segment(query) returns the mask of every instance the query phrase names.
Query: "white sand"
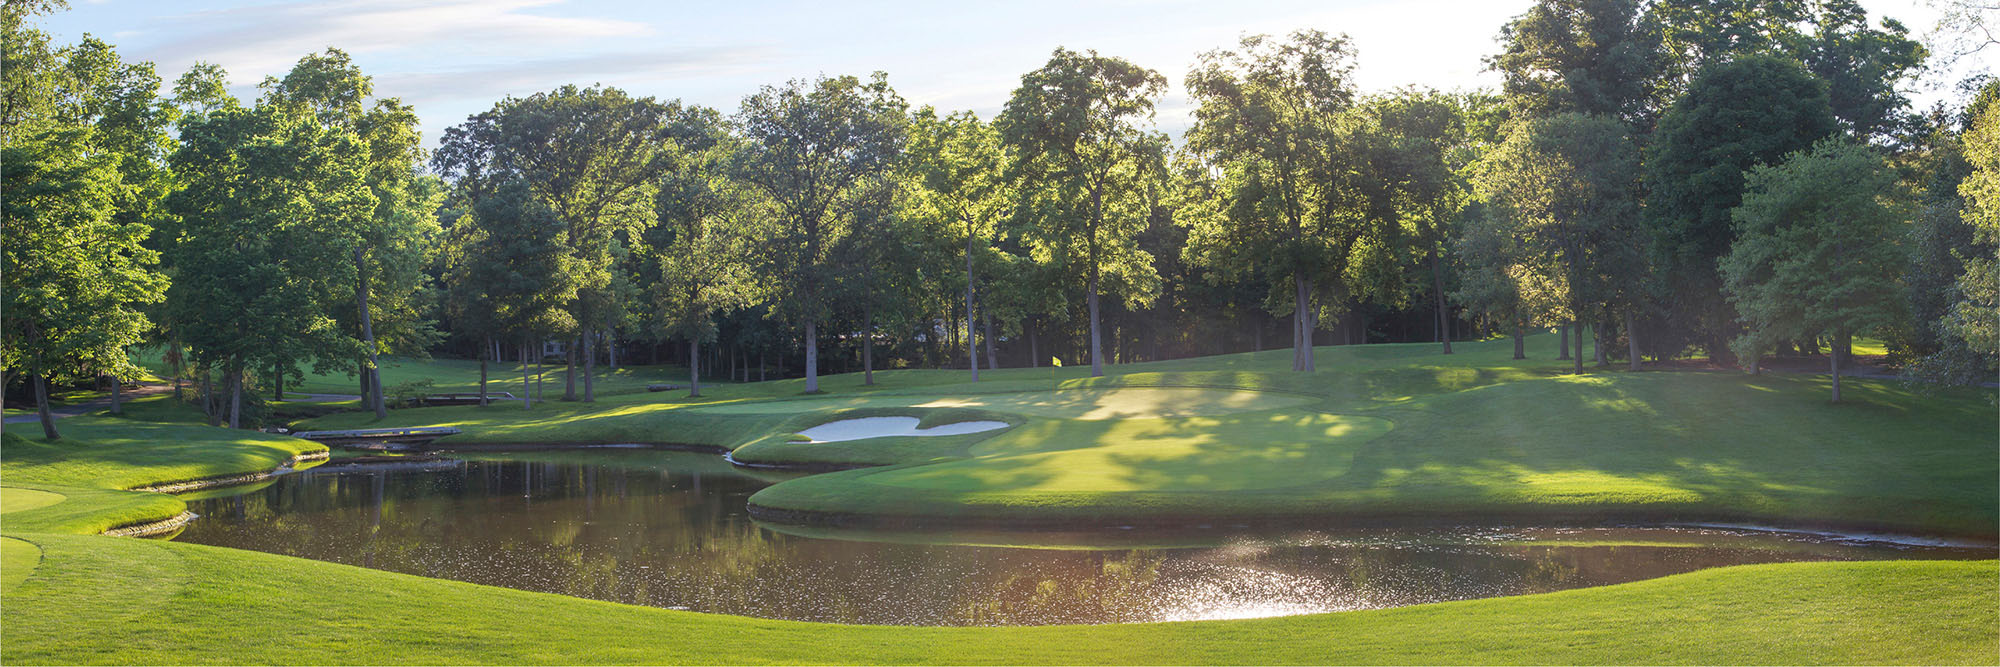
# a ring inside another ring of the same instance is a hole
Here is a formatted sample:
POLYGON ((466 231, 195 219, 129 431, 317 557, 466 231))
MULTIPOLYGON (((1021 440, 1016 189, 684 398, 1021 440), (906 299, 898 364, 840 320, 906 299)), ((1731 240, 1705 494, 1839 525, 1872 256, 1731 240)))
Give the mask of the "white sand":
POLYGON ((999 421, 968 421, 942 425, 926 429, 917 428, 920 421, 917 417, 892 416, 849 419, 826 423, 800 431, 800 435, 807 436, 813 442, 830 442, 894 436, 937 436, 967 434, 1006 428, 1009 424, 999 421))

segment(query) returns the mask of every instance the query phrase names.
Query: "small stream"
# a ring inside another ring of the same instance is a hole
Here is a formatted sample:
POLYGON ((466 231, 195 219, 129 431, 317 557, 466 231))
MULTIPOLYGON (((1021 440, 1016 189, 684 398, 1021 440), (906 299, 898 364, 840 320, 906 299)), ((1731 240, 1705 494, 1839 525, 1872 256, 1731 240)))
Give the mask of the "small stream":
POLYGON ((715 455, 641 448, 455 455, 460 461, 429 469, 309 470, 256 486, 185 496, 198 518, 176 540, 260 551, 438 578, 666 608, 794 620, 907 625, 1009 625, 1101 623, 1258 617, 1396 606, 1600 586, 1728 565, 1793 561, 1995 557, 1994 548, 1915 546, 1714 529, 1617 528, 1561 529, 1476 528, 1344 533, 1306 530, 1254 533, 989 533, 897 535, 774 528, 750 519, 744 508, 750 494, 783 477, 734 468, 715 455))

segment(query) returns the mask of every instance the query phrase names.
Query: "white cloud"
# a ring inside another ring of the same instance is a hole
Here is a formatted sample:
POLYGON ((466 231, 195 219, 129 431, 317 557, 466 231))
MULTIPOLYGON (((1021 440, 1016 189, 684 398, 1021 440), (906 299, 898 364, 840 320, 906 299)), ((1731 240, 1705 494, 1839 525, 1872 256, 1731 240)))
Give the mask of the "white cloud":
POLYGON ((396 0, 351 0, 346 2, 272 4, 189 13, 161 19, 163 33, 182 37, 146 46, 140 56, 162 63, 181 64, 196 60, 212 61, 230 71, 236 82, 253 81, 285 71, 302 55, 334 46, 355 54, 407 51, 460 56, 521 55, 524 43, 544 47, 574 46, 597 40, 649 35, 653 29, 646 23, 614 19, 547 16, 525 11, 554 4, 554 0, 434 0, 409 2, 396 0))

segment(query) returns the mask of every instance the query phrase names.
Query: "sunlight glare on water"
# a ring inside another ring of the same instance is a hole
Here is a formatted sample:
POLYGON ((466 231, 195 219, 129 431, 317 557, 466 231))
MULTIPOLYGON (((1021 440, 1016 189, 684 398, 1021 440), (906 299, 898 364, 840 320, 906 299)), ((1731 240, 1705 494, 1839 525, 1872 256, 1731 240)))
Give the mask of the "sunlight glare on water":
POLYGON ((417 575, 655 607, 806 621, 916 625, 1044 625, 1247 618, 1376 608, 1597 586, 1742 563, 1887 558, 1992 558, 1994 550, 1865 545, 1717 530, 1617 529, 1464 529, 1248 532, 1219 528, 1202 531, 1093 530, 944 534, 913 534, 827 529, 802 536, 757 523, 746 513, 746 499, 773 478, 733 468, 713 455, 638 449, 603 449, 584 452, 510 454, 437 470, 308 470, 240 495, 190 499, 190 509, 201 516, 178 540, 271 552, 417 575), (1063 545, 1054 549, 970 544, 1063 545))

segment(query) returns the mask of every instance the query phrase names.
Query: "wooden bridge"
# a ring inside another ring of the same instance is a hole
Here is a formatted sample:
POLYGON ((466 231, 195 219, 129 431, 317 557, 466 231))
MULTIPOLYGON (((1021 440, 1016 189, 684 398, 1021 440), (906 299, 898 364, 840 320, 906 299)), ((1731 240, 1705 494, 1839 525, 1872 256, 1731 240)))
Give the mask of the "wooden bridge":
MULTIPOLYGON (((481 394, 474 392, 465 393, 447 393, 426 395, 417 401, 421 406, 476 405, 480 403, 481 394)), ((487 392, 484 396, 487 401, 516 401, 522 400, 508 392, 487 392)))
POLYGON ((358 445, 373 445, 385 447, 389 445, 423 445, 446 436, 460 434, 461 430, 455 427, 417 427, 413 428, 388 428, 294 432, 293 436, 333 445, 351 446, 358 445))

